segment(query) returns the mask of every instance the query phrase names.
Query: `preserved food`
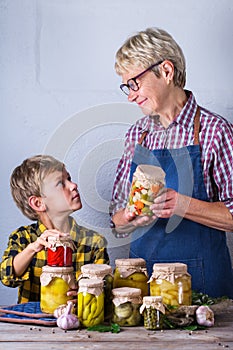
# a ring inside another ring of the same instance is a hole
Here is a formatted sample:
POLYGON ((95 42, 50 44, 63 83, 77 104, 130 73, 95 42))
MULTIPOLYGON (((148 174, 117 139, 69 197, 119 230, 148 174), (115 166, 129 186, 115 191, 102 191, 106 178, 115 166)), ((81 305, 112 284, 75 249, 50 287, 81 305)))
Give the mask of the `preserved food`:
POLYGON ((150 282, 150 295, 155 296, 162 296, 163 303, 167 305, 175 306, 184 305, 191 305, 191 277, 187 270, 187 265, 182 263, 159 263, 153 265, 153 272, 149 282, 150 282))

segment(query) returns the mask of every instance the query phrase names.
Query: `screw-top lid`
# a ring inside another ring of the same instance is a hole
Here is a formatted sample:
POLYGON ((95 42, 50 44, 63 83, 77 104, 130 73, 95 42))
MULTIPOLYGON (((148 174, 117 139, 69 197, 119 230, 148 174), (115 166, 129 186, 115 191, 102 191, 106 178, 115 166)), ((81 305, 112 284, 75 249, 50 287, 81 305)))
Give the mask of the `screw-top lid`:
POLYGON ((46 265, 42 267, 42 272, 45 273, 52 273, 64 275, 65 274, 73 273, 74 270, 72 266, 64 267, 57 267, 46 265))
POLYGON ((166 280, 174 284, 175 283, 175 279, 183 275, 190 276, 190 275, 187 270, 187 265, 183 263, 179 263, 178 262, 174 263, 157 263, 153 265, 153 271, 150 279, 149 282, 153 281, 154 279, 159 280, 157 279, 166 280))
POLYGON ((116 259, 115 261, 115 265, 118 267, 132 267, 136 266, 141 267, 146 267, 146 261, 144 259, 140 258, 128 258, 124 259, 116 259))
POLYGON ((155 263, 153 266, 153 272, 157 272, 172 273, 179 273, 179 274, 183 273, 187 273, 187 265, 183 263, 178 263, 178 262, 176 263, 155 263))
POLYGON ((147 308, 151 308, 156 309, 165 314, 165 308, 162 302, 162 297, 160 296, 147 296, 143 297, 143 303, 141 307, 140 308, 140 313, 143 313, 144 309, 147 308))
POLYGON ((144 296, 143 299, 143 303, 147 305, 152 305, 150 304, 162 302, 162 296, 144 296))
POLYGON ((81 272, 84 276, 85 274, 90 275, 94 275, 97 277, 101 277, 112 273, 112 269, 110 265, 104 264, 86 264, 82 266, 81 267, 81 272))
POLYGON ((48 239, 48 243, 52 244, 50 249, 53 250, 53 249, 56 250, 56 247, 62 246, 65 247, 70 247, 73 251, 75 250, 75 246, 74 241, 73 241, 71 236, 69 235, 65 235, 67 236, 62 236, 58 238, 53 236, 49 236, 48 239))
POLYGON ((165 173, 161 167, 150 165, 145 164, 141 164, 137 166, 136 171, 135 171, 133 176, 138 180, 144 184, 145 188, 149 188, 152 183, 161 183, 161 185, 164 185, 165 181, 165 173))
POLYGON ((118 287, 120 288, 116 288, 112 289, 112 293, 114 297, 129 297, 127 296, 133 297, 137 297, 141 296, 141 289, 137 288, 127 287, 118 287))
POLYGON ((91 278, 89 279, 83 279, 79 280, 79 288, 93 288, 102 287, 104 282, 103 280, 95 278, 91 278))

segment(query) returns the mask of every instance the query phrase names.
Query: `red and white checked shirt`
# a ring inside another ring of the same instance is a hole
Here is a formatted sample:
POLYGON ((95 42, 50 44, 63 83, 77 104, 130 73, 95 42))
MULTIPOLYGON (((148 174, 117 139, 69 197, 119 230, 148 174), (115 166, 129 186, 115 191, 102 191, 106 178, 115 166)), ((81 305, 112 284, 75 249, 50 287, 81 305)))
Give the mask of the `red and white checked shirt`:
MULTIPOLYGON (((135 146, 138 142, 143 131, 147 130, 148 133, 142 145, 150 150, 167 148, 172 149, 179 148, 194 144, 194 118, 197 106, 194 95, 189 91, 185 91, 189 98, 183 109, 173 122, 166 128, 160 123, 158 115, 154 117, 146 116, 140 119, 133 125, 129 129, 126 134, 124 153, 119 162, 114 183, 111 203, 110 208, 110 213, 113 214, 122 208, 125 208, 130 189, 130 183, 129 179, 131 163, 133 158, 135 146)), ((203 170, 204 183, 210 201, 220 201, 224 203, 233 216, 233 125, 222 117, 205 109, 200 106, 200 127, 199 140, 203 170)))

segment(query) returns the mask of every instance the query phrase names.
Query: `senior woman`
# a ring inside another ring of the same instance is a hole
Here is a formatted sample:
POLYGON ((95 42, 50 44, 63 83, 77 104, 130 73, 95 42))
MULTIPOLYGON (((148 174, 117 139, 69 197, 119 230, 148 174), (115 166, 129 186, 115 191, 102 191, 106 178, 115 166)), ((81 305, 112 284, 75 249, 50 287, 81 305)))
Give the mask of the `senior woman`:
POLYGON ((116 57, 115 69, 122 79, 121 89, 127 96, 129 102, 137 103, 144 116, 131 126, 126 134, 124 153, 119 161, 114 184, 110 211, 112 218, 113 233, 118 237, 125 237, 131 234, 130 257, 143 257, 146 261, 149 274, 152 274, 153 263, 170 262, 182 262, 186 264, 192 277, 192 289, 217 297, 224 296, 233 297, 233 277, 231 261, 226 241, 226 231, 233 231, 233 125, 220 116, 198 105, 192 92, 184 89, 186 78, 185 59, 182 50, 170 34, 158 28, 149 28, 130 37, 117 52, 116 57), (154 216, 135 216, 126 209, 133 174, 138 164, 148 164, 160 166, 165 172, 166 190, 156 198, 151 208, 154 216))

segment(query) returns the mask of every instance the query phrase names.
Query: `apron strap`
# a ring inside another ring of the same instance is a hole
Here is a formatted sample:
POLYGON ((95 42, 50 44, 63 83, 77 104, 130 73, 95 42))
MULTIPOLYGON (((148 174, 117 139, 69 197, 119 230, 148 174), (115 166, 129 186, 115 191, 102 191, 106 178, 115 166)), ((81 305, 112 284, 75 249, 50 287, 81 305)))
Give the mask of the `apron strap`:
POLYGON ((138 142, 139 145, 142 145, 142 141, 143 142, 145 138, 148 133, 148 131, 144 131, 141 136, 138 142))
MULTIPOLYGON (((194 145, 198 145, 199 144, 199 140, 200 122, 200 108, 201 107, 197 106, 196 115, 195 113, 194 122, 194 145)), ((148 133, 148 131, 144 131, 141 136, 138 142, 139 145, 143 145, 142 144, 145 138, 148 133)))
POLYGON ((197 106, 196 115, 195 113, 194 122, 194 145, 198 145, 199 143, 199 139, 200 123, 200 108, 201 107, 197 106))

